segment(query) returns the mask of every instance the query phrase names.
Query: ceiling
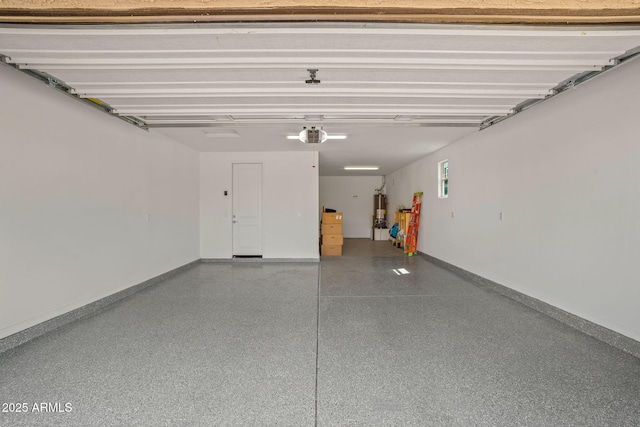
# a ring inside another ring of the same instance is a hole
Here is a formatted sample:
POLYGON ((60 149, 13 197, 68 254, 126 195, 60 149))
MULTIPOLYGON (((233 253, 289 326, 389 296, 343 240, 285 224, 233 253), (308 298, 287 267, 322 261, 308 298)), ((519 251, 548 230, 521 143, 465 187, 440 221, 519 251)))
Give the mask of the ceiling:
POLYGON ((32 74, 77 97, 89 101, 133 123, 168 136, 199 151, 281 151, 318 150, 320 175, 388 174, 425 155, 540 100, 549 97, 598 72, 618 64, 617 58, 636 53, 640 42, 640 27, 549 27, 311 22, 307 23, 96 25, 84 26, 0 25, 0 51, 6 64, 32 74), (346 140, 332 140, 311 146, 285 137, 297 135, 304 126, 321 127, 330 134, 347 135, 346 140), (344 172, 346 165, 380 165, 377 172, 344 172), (309 69, 317 69, 318 84, 305 83, 310 77, 309 69))

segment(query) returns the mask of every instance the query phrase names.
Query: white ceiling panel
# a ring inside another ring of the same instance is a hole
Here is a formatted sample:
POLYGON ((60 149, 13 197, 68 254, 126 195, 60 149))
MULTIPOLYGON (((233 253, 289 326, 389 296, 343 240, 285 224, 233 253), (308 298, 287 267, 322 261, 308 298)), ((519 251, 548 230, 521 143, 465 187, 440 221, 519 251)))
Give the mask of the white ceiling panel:
POLYGON ((568 81, 583 79, 617 64, 620 57, 634 53, 640 45, 640 27, 523 27, 333 23, 277 24, 120 25, 64 26, 0 25, 0 52, 5 63, 47 81, 80 98, 102 105, 111 113, 162 133, 199 151, 248 151, 319 150, 321 175, 348 174, 340 168, 348 163, 376 164, 382 167, 378 173, 389 173, 430 152, 515 112, 532 102, 552 96, 568 81), (309 147, 285 137, 297 133, 305 126, 322 126, 327 132, 347 134, 348 139, 309 147), (305 84, 314 68, 320 84, 305 84), (216 137, 206 136, 213 131, 221 132, 216 137))

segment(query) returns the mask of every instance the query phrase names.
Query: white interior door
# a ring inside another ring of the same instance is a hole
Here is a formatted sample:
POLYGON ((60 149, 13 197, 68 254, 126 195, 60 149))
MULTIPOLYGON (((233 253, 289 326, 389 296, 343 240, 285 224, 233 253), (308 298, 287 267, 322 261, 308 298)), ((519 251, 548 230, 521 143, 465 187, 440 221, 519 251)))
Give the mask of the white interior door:
POLYGON ((262 164, 233 164, 233 189, 232 196, 233 210, 232 214, 233 226, 233 256, 262 256, 262 164))

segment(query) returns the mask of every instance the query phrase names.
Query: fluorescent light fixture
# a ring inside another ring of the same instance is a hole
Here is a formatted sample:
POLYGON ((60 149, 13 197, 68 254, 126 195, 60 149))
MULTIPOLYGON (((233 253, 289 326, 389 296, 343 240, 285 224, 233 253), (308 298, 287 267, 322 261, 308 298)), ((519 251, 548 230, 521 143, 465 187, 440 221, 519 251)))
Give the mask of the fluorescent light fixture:
POLYGON ((327 135, 327 139, 332 140, 343 140, 347 139, 347 135, 342 135, 337 134, 333 135, 327 135))
POLYGON ((345 165, 344 170, 377 170, 380 168, 377 166, 346 166, 345 165))

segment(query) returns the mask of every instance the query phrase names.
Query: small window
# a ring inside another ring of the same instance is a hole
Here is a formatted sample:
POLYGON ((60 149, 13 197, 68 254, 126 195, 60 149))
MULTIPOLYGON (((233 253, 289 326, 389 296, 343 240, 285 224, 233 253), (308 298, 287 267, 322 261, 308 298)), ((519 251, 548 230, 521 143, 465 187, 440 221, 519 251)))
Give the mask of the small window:
POLYGON ((448 171, 448 160, 445 160, 438 163, 439 169, 439 179, 438 184, 439 190, 438 194, 440 198, 447 198, 449 194, 448 171))

